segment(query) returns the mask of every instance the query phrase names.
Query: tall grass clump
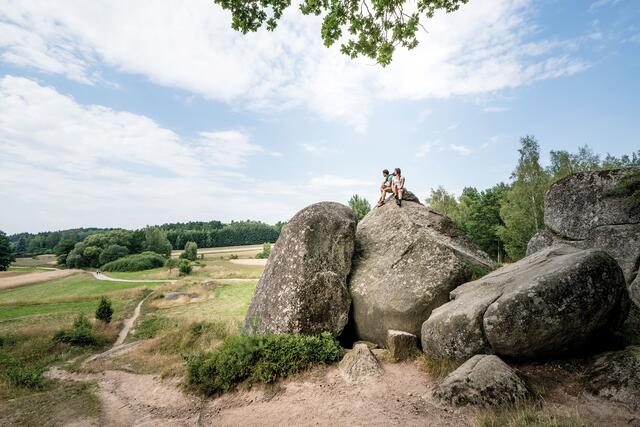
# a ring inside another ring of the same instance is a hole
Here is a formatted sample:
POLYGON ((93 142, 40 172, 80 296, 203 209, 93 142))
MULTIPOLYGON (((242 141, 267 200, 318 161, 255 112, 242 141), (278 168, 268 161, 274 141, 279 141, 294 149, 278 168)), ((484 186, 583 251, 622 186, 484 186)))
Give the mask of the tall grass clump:
POLYGON ((95 334, 91 324, 84 314, 80 314, 74 321, 72 328, 57 331, 53 337, 53 341, 57 343, 64 343, 79 347, 96 347, 101 345, 105 342, 102 338, 95 334))
POLYGON ((227 337, 213 352, 193 355, 187 358, 187 368, 190 381, 206 394, 224 393, 241 383, 268 383, 303 370, 315 363, 331 363, 339 360, 342 355, 342 349, 336 339, 329 332, 318 335, 294 335, 290 334, 253 336, 243 335, 227 337))
POLYGON ((110 262, 102 266, 102 270, 106 271, 117 272, 140 271, 162 267, 165 265, 166 259, 161 255, 154 252, 147 251, 141 253, 128 256, 110 262))

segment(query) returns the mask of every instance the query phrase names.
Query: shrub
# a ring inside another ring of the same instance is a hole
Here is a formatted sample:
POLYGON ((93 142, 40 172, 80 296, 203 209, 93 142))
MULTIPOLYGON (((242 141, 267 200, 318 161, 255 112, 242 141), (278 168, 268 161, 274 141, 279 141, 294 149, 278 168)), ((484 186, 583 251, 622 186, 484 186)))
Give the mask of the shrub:
POLYGON ((106 323, 110 323, 112 318, 113 312, 112 308, 111 303, 107 298, 103 296, 100 300, 99 305, 96 311, 96 319, 102 321, 106 323))
POLYGON ((37 389, 42 387, 44 382, 43 374, 45 369, 41 366, 30 366, 21 364, 15 361, 5 369, 5 379, 11 384, 15 386, 33 389, 37 389))
POLYGON ((239 258, 237 254, 231 254, 229 257, 229 259, 237 259, 239 258))
POLYGON ((256 254, 255 258, 258 259, 265 259, 269 258, 271 250, 271 244, 269 243, 265 243, 264 242, 262 251, 257 254, 256 254))
POLYGON ((164 266, 168 269, 170 274, 172 270, 178 266, 178 259, 169 257, 171 258, 169 258, 167 259, 164 266))
POLYGON ((162 267, 165 265, 166 260, 162 255, 152 252, 147 251, 142 253, 127 256, 108 263, 102 266, 102 270, 107 271, 115 271, 119 272, 132 271, 139 271, 162 267))
POLYGON ((284 377, 302 370, 314 363, 333 362, 339 360, 342 354, 342 349, 336 339, 329 332, 316 336, 282 334, 278 335, 250 336, 244 335, 227 337, 217 349, 210 353, 193 355, 187 359, 187 366, 190 382, 198 385, 201 391, 207 394, 221 393, 231 389, 241 382, 256 383, 254 382, 270 383, 280 377, 284 377))
POLYGON ((179 261, 178 268, 180 273, 184 275, 186 275, 191 274, 192 270, 192 266, 190 261, 186 259, 182 259, 179 261))
POLYGON ((55 333, 53 337, 53 342, 64 343, 79 347, 83 347, 98 346, 102 344, 101 340, 99 338, 94 332, 89 321, 84 314, 82 314, 76 318, 71 329, 65 330, 60 330, 55 333))
POLYGON ((197 244, 194 242, 190 241, 185 244, 184 251, 181 253, 180 258, 186 259, 191 261, 195 261, 197 258, 197 244))

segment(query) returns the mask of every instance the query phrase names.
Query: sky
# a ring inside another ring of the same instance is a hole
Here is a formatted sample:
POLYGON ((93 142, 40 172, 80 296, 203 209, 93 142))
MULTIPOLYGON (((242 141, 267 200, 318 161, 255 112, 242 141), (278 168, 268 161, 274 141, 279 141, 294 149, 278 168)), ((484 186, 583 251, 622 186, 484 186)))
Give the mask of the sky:
POLYGON ((345 203, 355 193, 375 202, 383 168, 402 167, 407 188, 423 199, 440 184, 458 195, 466 185, 484 189, 502 181, 507 182, 517 160, 520 136, 535 135, 546 163, 549 150, 575 150, 586 143, 597 153, 620 155, 640 149, 640 9, 636 0, 471 0, 456 13, 438 15, 424 23, 416 50, 397 50, 392 64, 384 68, 365 58, 351 59, 322 44, 319 18, 304 16, 291 6, 274 32, 264 30, 244 36, 230 28, 230 15, 208 0, 117 0, 0 0, 0 229, 9 234, 93 226, 135 228, 147 225, 195 220, 238 220, 285 221, 310 203, 327 200, 345 203))

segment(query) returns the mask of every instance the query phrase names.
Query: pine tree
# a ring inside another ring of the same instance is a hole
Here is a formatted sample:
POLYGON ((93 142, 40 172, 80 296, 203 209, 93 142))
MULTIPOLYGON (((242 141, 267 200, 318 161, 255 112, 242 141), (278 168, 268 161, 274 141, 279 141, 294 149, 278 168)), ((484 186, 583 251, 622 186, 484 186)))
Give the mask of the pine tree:
POLYGON ((113 312, 112 306, 110 301, 105 297, 101 297, 98 307, 96 311, 96 319, 102 321, 106 323, 110 323, 112 318, 113 312))

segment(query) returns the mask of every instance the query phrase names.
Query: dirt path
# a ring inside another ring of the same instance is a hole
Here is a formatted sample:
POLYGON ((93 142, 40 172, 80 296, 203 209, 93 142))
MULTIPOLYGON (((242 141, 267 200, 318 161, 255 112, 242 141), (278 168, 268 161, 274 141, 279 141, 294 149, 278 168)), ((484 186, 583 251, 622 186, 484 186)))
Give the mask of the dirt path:
MULTIPOLYGON (((430 396, 437 381, 418 369, 414 363, 385 363, 383 376, 366 383, 349 384, 344 381, 336 366, 317 368, 270 386, 256 386, 251 389, 237 390, 216 398, 207 399, 181 391, 180 379, 163 379, 157 376, 109 370, 93 374, 71 373, 53 367, 47 374, 51 378, 79 381, 97 381, 98 395, 102 403, 102 417, 85 425, 127 426, 131 425, 178 426, 218 425, 223 426, 276 426, 280 425, 321 426, 349 425, 362 426, 474 426, 478 411, 472 408, 455 408, 443 406, 430 396)), ((544 410, 557 415, 579 415, 584 422, 596 425, 621 426, 639 425, 640 418, 626 407, 575 389, 575 384, 570 381, 551 389, 544 403, 544 410)))
POLYGON ((178 280, 158 279, 126 279, 114 278, 106 275, 102 273, 94 272, 92 274, 95 279, 99 280, 120 282, 141 283, 174 283, 178 280))
POLYGON ((265 266, 267 261, 267 259, 233 259, 228 261, 234 264, 244 265, 257 266, 265 266))
POLYGON ((13 288, 23 286, 39 283, 50 281, 82 273, 84 272, 83 270, 69 269, 68 270, 64 270, 42 271, 1 278, 0 279, 0 290, 13 288))

